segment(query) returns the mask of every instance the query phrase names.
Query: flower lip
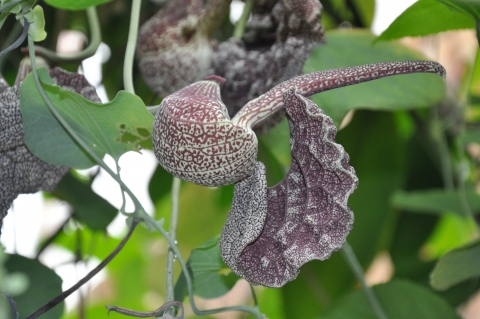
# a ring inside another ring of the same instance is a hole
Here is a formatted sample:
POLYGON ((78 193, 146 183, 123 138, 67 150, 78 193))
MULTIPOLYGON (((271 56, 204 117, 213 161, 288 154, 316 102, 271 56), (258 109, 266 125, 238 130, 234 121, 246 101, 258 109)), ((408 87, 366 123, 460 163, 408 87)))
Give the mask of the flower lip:
POLYGON ((215 75, 210 75, 205 78, 205 80, 216 82, 221 88, 226 81, 226 79, 222 77, 215 75))

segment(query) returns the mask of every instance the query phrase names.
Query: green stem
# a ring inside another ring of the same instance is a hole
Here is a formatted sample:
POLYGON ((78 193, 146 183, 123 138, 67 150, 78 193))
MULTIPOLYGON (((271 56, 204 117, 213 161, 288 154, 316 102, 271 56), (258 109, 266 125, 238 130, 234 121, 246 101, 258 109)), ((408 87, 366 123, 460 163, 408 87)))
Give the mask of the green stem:
POLYGON ((246 2, 240 18, 236 23, 233 35, 234 38, 241 38, 243 35, 245 31, 246 23, 247 22, 253 7, 253 0, 247 0, 246 2))
POLYGON ((35 51, 36 53, 49 59, 56 62, 78 62, 90 57, 94 55, 102 41, 101 37, 101 33, 99 21, 97 12, 95 7, 91 6, 86 11, 89 25, 90 33, 90 42, 88 46, 83 50, 79 52, 64 54, 59 54, 55 52, 40 46, 35 46, 35 51))
POLYGON ((132 3, 129 31, 124 62, 123 74, 124 82, 124 87, 126 91, 135 94, 133 82, 133 68, 134 58, 138 32, 141 0, 133 0, 132 3))
MULTIPOLYGON (((178 218, 179 196, 181 180, 175 177, 174 177, 172 185, 171 194, 171 198, 172 204, 170 222, 169 231, 169 235, 172 241, 176 243, 176 230, 178 222, 178 218)), ((167 255, 166 262, 166 290, 165 301, 167 302, 174 301, 174 267, 175 255, 172 249, 170 248, 167 255)), ((174 315, 171 312, 170 315, 174 315)))
POLYGON ((360 283, 367 298, 373 309, 375 314, 378 319, 386 319, 388 318, 382 308, 374 292, 371 288, 366 282, 364 276, 363 270, 351 246, 346 241, 341 250, 344 257, 351 270, 354 274, 357 279, 360 283))
POLYGON ((177 246, 174 241, 172 241, 170 237, 162 227, 149 215, 145 213, 145 220, 162 234, 165 238, 177 257, 178 261, 180 264, 186 280, 190 303, 193 311, 198 316, 212 315, 213 314, 229 311, 240 311, 252 314, 256 319, 262 319, 264 318, 261 313, 257 310, 251 307, 245 306, 236 306, 226 307, 203 311, 198 309, 195 304, 193 296, 194 295, 193 288, 192 280, 186 264, 180 253, 177 246))
POLYGON ((0 6, 0 12, 2 12, 11 8, 15 6, 19 3, 26 1, 27 0, 13 0, 8 3, 0 6))
POLYGON ((32 72, 37 89, 43 100, 56 119, 75 142, 79 144, 84 150, 89 155, 110 175, 116 180, 127 193, 134 203, 136 210, 144 210, 141 204, 136 197, 124 183, 118 175, 114 173, 96 153, 92 149, 85 141, 81 139, 70 125, 60 114, 48 97, 43 88, 39 79, 36 64, 34 46, 31 36, 28 36, 28 45, 32 68, 32 72))

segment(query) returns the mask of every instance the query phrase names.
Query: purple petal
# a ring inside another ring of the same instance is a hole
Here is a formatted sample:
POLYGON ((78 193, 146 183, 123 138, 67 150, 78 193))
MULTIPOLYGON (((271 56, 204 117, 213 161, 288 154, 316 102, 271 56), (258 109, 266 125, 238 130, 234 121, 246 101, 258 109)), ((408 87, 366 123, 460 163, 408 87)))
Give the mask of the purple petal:
POLYGON ((252 283, 272 287, 279 287, 296 278, 302 265, 313 259, 323 260, 329 258, 332 253, 341 248, 353 224, 353 214, 347 205, 348 198, 357 187, 358 181, 353 168, 348 165, 349 158, 342 146, 334 142, 336 129, 331 118, 325 115, 313 102, 299 94, 296 88, 284 92, 284 101, 291 130, 292 164, 287 176, 277 186, 267 189, 266 200, 261 196, 265 182, 265 173, 262 165, 258 164, 255 173, 246 180, 235 185, 234 203, 221 236, 221 254, 225 262, 236 273, 252 283), (258 237, 258 222, 266 216, 262 231, 258 237))

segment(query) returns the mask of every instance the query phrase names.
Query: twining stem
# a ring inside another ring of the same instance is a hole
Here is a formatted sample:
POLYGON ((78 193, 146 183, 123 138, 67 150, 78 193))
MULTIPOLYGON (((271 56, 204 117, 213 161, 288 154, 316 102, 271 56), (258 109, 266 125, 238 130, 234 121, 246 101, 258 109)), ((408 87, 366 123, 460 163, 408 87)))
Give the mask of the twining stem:
POLYGON ((17 40, 10 45, 5 49, 0 52, 0 57, 4 56, 4 55, 10 51, 15 49, 21 45, 25 39, 27 35, 29 29, 30 23, 25 19, 24 18, 24 23, 23 30, 21 34, 17 40))
POLYGON ((79 62, 90 57, 94 55, 102 41, 101 37, 101 33, 99 21, 97 12, 95 7, 92 6, 86 9, 87 17, 89 25, 90 33, 90 41, 88 46, 83 50, 79 52, 71 53, 66 53, 60 54, 40 46, 35 46, 35 51, 36 53, 49 59, 56 62, 79 62))
POLYGON ((13 319, 18 319, 19 314, 18 311, 16 304, 13 298, 9 295, 5 293, 1 293, 8 301, 12 310, 13 315, 13 319))
MULTIPOLYGON (((171 198, 172 206, 171 211, 169 231, 169 235, 172 241, 176 243, 176 230, 178 222, 178 218, 179 196, 181 180, 175 177, 174 176, 173 180, 171 192, 171 198)), ((170 247, 167 254, 166 263, 166 293, 165 298, 166 302, 174 301, 174 267, 175 255, 173 250, 170 247)))
POLYGON ((147 312, 140 312, 122 308, 114 306, 106 306, 109 314, 111 310, 112 311, 129 316, 144 318, 157 317, 163 313, 167 312, 169 308, 177 307, 181 310, 181 314, 179 318, 183 319, 184 315, 184 309, 182 303, 178 301, 169 301, 164 304, 159 308, 153 311, 147 312))
POLYGON ((374 312, 378 319, 386 319, 388 318, 382 308, 374 292, 371 288, 366 282, 364 276, 363 270, 351 246, 346 241, 341 250, 342 253, 348 265, 355 276, 360 283, 367 298, 372 307, 374 312))
POLYGON ((66 299, 70 295, 77 290, 83 285, 87 282, 105 267, 120 251, 124 246, 130 237, 138 223, 138 222, 134 220, 131 225, 127 234, 125 237, 111 254, 96 267, 91 271, 84 277, 73 286, 48 302, 40 308, 30 315, 24 319, 32 319, 38 317, 58 304, 66 299))
POLYGON ((123 73, 124 87, 126 91, 130 93, 135 94, 133 82, 133 67, 135 51, 136 44, 139 24, 139 19, 141 3, 141 0, 133 0, 132 5, 130 21, 128 37, 125 56, 124 62, 123 73))
POLYGON ((13 0, 3 5, 0 5, 0 13, 13 7, 17 5, 17 4, 22 2, 26 0, 13 0))
POLYGON ((245 31, 246 23, 247 22, 253 7, 253 0, 247 0, 245 3, 242 13, 242 14, 236 24, 235 27, 233 35, 234 38, 241 38, 243 35, 245 31))

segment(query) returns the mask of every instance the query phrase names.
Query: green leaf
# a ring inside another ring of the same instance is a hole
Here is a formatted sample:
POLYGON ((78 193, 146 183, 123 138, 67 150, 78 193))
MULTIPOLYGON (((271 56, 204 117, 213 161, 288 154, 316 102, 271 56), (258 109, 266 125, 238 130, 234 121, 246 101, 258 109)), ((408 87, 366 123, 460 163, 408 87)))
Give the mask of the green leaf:
POLYGON ((480 144, 480 130, 476 129, 477 130, 466 130, 461 138, 461 141, 464 143, 475 143, 480 144))
POLYGON ((357 10, 363 23, 364 27, 370 27, 373 21, 375 9, 375 1, 373 0, 355 0, 354 2, 357 10))
MULTIPOLYGON (((407 210, 413 212, 433 214, 442 214, 448 212, 454 213, 460 216, 464 216, 464 205, 462 202, 462 197, 459 191, 450 191, 442 189, 433 189, 433 190, 410 192, 396 191, 392 197, 392 204, 395 208, 407 210)), ((467 202, 473 213, 480 213, 480 196, 473 190, 468 190, 466 193, 467 202)))
POLYGON ((473 17, 476 21, 480 21, 480 2, 477 0, 436 0, 446 5, 452 9, 461 12, 465 13, 473 17))
MULTIPOLYGON (((441 77, 431 74, 411 74, 390 77, 320 93, 313 96, 312 100, 327 114, 332 117, 335 123, 339 124, 348 111, 356 109, 387 110, 389 111, 402 110, 433 106, 442 100, 445 95, 445 84, 441 77)), ((316 49, 303 68, 305 73, 322 70, 360 65, 378 62, 406 60, 423 60, 425 57, 397 43, 382 42, 372 46, 372 42, 375 38, 370 32, 362 30, 337 30, 327 32, 329 44, 316 49)))
POLYGON ((432 288, 443 291, 451 287, 468 279, 480 277, 480 241, 477 241, 452 251, 446 254, 439 260, 431 274, 431 279, 430 281, 432 288))
MULTIPOLYGON (((79 137, 89 145, 99 157, 109 154, 117 161, 124 152, 137 151, 139 147, 151 142, 150 136, 152 131, 153 117, 146 109, 140 98, 124 91, 120 91, 112 102, 100 104, 89 101, 82 96, 63 89, 55 84, 44 68, 39 68, 38 72, 47 95, 63 118, 69 123, 79 137)), ((24 139, 27 146, 31 152, 44 161, 52 164, 68 166, 81 169, 90 167, 96 163, 74 141, 50 112, 37 90, 32 74, 29 74, 23 83, 20 90, 20 106, 22 113, 25 134, 24 139)))
POLYGON ((52 6, 60 9, 71 10, 83 10, 89 8, 87 7, 95 6, 110 2, 112 0, 45 0, 46 3, 52 6))
POLYGON ((449 9, 448 7, 436 0, 421 0, 416 2, 402 13, 379 37, 376 41, 397 39, 408 36, 423 36, 438 33, 443 31, 452 30, 475 28, 475 20, 467 14, 449 9))
MULTIPOLYGON (((188 262, 193 278, 193 286, 195 294, 203 298, 217 298, 227 293, 234 285, 239 278, 230 269, 223 261, 220 256, 220 250, 218 242, 220 236, 217 236, 198 247, 193 250, 191 254, 188 262)), ((186 284, 180 280, 177 282, 179 294, 184 290, 180 289, 186 284)), ((183 277, 183 271, 181 275, 183 277)))
POLYGON ((31 37, 32 37, 33 41, 38 42, 43 40, 46 38, 47 34, 44 28, 45 28, 45 20, 43 10, 44 9, 40 6, 38 5, 33 8, 33 22, 30 26, 28 32, 31 37))
POLYGON ((105 230, 112 220, 116 217, 118 210, 107 201, 93 191, 89 184, 81 181, 75 177, 74 177, 71 172, 64 176, 52 194, 58 198, 67 202, 71 205, 74 210, 74 217, 85 223, 89 227, 93 230, 105 230))
MULTIPOLYGON (((16 272, 25 274, 28 278, 30 284, 28 289, 22 294, 14 298, 19 312, 19 318, 24 318, 29 315, 37 309, 62 292, 62 280, 54 271, 41 264, 38 260, 34 260, 18 255, 10 255, 5 265, 9 272, 16 272)), ((42 318, 49 319, 57 319, 61 317, 63 312, 63 301, 43 315, 42 318)))
MULTIPOLYGON (((390 319, 436 319, 440 318, 445 319, 460 319, 454 309, 449 306, 448 303, 430 291, 420 286, 405 280, 394 280, 385 284, 374 286, 373 289, 386 315, 390 319)), ((374 312, 363 291, 359 290, 345 296, 327 315, 321 317, 323 319, 376 319, 378 318, 374 312)))
POLYGON ((164 168, 159 165, 158 164, 150 180, 148 187, 149 194, 151 199, 154 204, 165 196, 170 193, 173 179, 173 175, 167 172, 164 168))

